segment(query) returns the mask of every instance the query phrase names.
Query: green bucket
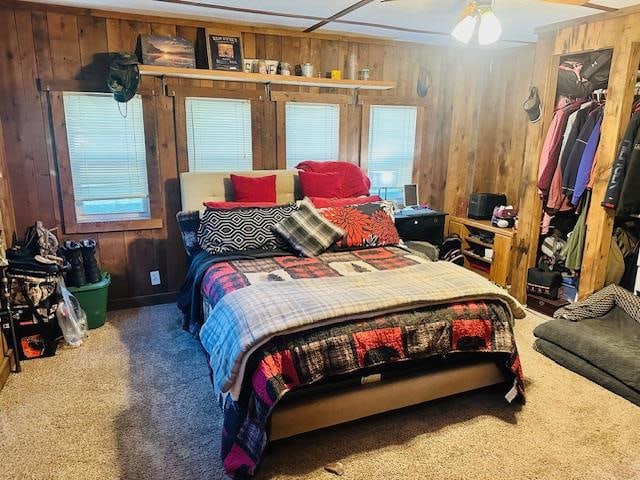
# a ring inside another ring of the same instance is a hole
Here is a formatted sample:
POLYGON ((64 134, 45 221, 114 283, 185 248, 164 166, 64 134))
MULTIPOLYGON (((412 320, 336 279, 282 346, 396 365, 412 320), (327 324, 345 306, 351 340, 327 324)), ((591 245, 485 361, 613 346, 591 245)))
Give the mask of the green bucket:
POLYGON ((68 287, 68 289, 78 300, 87 317, 88 329, 94 329, 100 327, 105 324, 107 306, 108 290, 111 280, 109 273, 103 271, 102 278, 99 282, 78 287, 68 287))

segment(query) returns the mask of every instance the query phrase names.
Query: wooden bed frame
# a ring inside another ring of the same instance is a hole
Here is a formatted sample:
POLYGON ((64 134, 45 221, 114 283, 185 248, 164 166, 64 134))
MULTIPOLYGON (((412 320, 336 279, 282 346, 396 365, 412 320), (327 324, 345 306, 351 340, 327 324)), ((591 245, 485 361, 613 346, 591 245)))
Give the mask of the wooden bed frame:
MULTIPOLYGON (((459 365, 417 372, 387 380, 376 381, 375 376, 366 377, 361 385, 340 388, 310 396, 303 396, 276 406, 272 414, 270 440, 274 441, 307 432, 402 408, 432 400, 503 383, 506 378, 492 360, 481 360, 459 365)), ((206 172, 184 172, 180 175, 182 206, 183 210, 203 210, 203 201, 228 201, 234 199, 230 178, 231 173, 248 176, 276 175, 277 203, 292 202, 300 198, 297 172, 292 170, 264 170, 262 171, 218 173, 206 172)))
POLYGON ((446 367, 420 373, 414 373, 403 377, 326 392, 309 398, 302 398, 276 406, 272 414, 270 440, 273 441, 386 412, 461 393, 497 384, 503 383, 505 378, 494 362, 485 360, 471 363, 461 366, 446 367))

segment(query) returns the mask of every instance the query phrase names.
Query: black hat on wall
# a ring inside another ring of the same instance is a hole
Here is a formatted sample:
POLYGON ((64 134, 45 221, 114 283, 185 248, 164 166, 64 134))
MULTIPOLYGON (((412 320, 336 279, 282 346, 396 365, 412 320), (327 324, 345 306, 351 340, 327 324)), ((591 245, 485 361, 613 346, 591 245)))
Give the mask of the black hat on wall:
POLYGON ((537 87, 532 87, 528 99, 524 102, 523 107, 528 116, 530 121, 534 123, 540 120, 541 116, 541 104, 539 96, 537 87))

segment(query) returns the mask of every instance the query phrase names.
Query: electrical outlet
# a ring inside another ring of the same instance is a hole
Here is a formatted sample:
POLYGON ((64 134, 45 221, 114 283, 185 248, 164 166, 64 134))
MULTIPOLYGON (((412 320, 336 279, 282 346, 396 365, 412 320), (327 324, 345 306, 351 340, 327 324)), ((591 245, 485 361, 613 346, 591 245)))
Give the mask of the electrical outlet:
POLYGON ((153 286, 160 285, 161 283, 160 275, 159 271, 155 270, 157 271, 151 271, 150 274, 151 285, 153 286))

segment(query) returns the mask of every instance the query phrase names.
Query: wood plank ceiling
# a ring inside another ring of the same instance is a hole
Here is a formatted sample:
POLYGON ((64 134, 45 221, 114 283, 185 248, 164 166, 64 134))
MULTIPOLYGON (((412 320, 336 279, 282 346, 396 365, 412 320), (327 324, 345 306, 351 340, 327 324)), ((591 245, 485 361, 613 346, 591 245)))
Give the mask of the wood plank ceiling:
MULTIPOLYGON (((310 0, 295 2, 286 0, 113 0, 107 3, 99 0, 35 0, 39 2, 156 15, 167 15, 204 20, 219 20, 252 24, 259 23, 295 28, 305 31, 317 30, 389 38, 398 40, 432 44, 449 45, 456 44, 449 34, 468 0, 453 0, 444 2, 440 0, 310 0)), ((535 28, 542 25, 578 18, 609 10, 640 4, 639 0, 592 0, 583 5, 552 3, 559 0, 495 0, 495 10, 503 25, 504 34, 498 48, 536 42, 535 28)))

